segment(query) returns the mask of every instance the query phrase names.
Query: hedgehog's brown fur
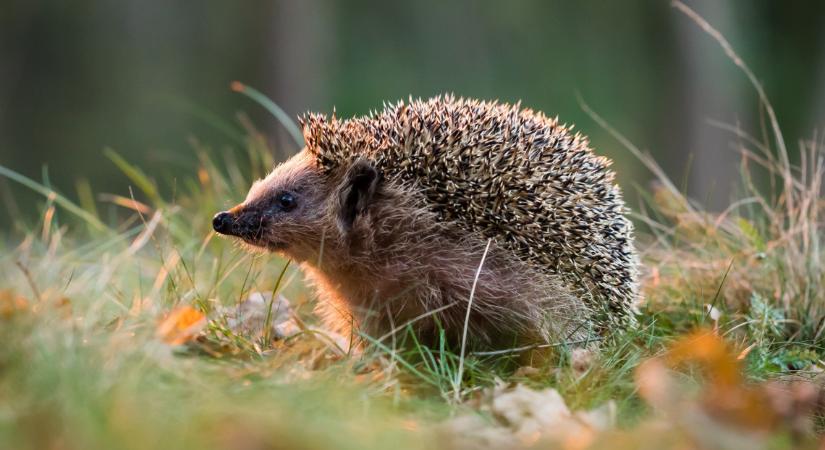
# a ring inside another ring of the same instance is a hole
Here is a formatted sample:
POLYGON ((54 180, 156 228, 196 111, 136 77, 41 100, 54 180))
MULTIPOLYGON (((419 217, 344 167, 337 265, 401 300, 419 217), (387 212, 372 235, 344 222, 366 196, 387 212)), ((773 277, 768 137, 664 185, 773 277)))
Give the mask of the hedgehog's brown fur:
POLYGON ((603 310, 610 319, 628 319, 636 296, 636 257, 631 244, 631 224, 624 216, 624 205, 607 160, 591 154, 586 139, 538 113, 503 104, 457 99, 446 97, 387 106, 381 113, 345 121, 312 114, 302 120, 307 147, 252 188, 245 202, 231 211, 234 223, 257 224, 252 232, 228 231, 254 245, 280 251, 302 261, 323 298, 319 308, 327 321, 346 333, 351 323, 372 336, 382 335, 424 315, 412 325, 421 337, 434 339, 441 328, 453 343, 460 336, 475 275, 488 239, 493 243, 482 267, 475 292, 469 330, 472 341, 485 345, 511 345, 514 339, 534 341, 585 336, 591 319, 603 310), (273 198, 287 191, 298 196, 296 210, 285 213, 272 206, 273 198))
POLYGON ((351 333, 350 324, 357 324, 359 330, 376 337, 382 336, 440 308, 446 308, 430 317, 412 323, 418 338, 430 344, 435 344, 442 329, 451 343, 459 343, 476 270, 481 267, 473 298, 469 328, 471 343, 486 346, 520 345, 525 342, 545 342, 551 340, 580 340, 587 335, 586 306, 569 293, 555 277, 549 277, 512 256, 506 249, 493 247, 480 264, 487 242, 445 225, 435 213, 419 207, 407 191, 386 187, 375 201, 367 216, 358 220, 341 242, 337 229, 327 229, 326 236, 336 236, 326 241, 320 263, 309 262, 305 266, 321 295, 319 310, 327 323, 343 334, 351 333))

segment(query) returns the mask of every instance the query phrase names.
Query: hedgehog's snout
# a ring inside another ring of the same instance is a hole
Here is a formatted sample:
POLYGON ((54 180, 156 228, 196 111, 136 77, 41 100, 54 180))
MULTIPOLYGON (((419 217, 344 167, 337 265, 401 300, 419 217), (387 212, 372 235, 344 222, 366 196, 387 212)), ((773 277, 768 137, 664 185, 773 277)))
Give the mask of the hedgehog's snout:
POLYGON ((235 211, 231 210, 217 213, 213 218, 212 224, 215 231, 221 234, 239 237, 248 241, 256 241, 262 238, 265 226, 264 217, 255 211, 235 211))
POLYGON ((232 234, 232 231, 234 219, 231 213, 226 211, 223 211, 216 214, 213 218, 212 225, 214 230, 218 233, 228 235, 232 234))

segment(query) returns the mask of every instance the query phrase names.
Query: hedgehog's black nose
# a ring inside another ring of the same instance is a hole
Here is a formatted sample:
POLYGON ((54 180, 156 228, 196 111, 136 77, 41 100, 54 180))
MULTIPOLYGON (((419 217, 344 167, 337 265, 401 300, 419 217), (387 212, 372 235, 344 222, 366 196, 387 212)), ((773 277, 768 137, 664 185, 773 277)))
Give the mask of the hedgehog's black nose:
POLYGON ((224 211, 216 214, 213 218, 212 224, 215 231, 221 234, 231 234, 232 227, 234 219, 231 213, 224 211))

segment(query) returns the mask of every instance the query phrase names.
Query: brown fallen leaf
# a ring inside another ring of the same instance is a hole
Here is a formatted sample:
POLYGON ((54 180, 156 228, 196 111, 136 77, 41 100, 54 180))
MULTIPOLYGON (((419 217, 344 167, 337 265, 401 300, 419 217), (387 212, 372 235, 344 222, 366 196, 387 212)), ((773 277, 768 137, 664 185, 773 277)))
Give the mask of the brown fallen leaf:
POLYGON ((157 327, 157 336, 169 345, 180 345, 194 339, 197 335, 205 326, 207 322, 206 316, 203 313, 189 305, 185 305, 177 307, 173 310, 163 319, 159 323, 157 327))
POLYGON ((28 309, 28 301, 22 296, 9 289, 0 291, 0 318, 8 319, 12 317, 16 314, 24 311, 28 309))
POLYGON ((671 421, 679 425, 693 440, 714 446, 729 438, 746 448, 754 448, 755 443, 764 443, 771 432, 790 431, 795 438, 804 440, 812 428, 810 413, 815 406, 818 390, 809 382, 801 382, 791 385, 783 385, 777 382, 749 383, 743 375, 741 359, 730 345, 713 332, 702 330, 687 336, 674 343, 665 355, 645 361, 636 371, 636 383, 641 397, 650 405, 661 412, 671 421), (678 374, 678 370, 690 367, 700 376, 700 389, 678 374))
POLYGON ((226 319, 226 324, 233 332, 256 339, 267 337, 274 339, 283 339, 293 336, 301 331, 293 319, 294 314, 289 301, 282 294, 273 299, 270 293, 253 292, 240 304, 218 309, 219 315, 226 319))
POLYGON ((741 364, 730 346, 714 332, 706 330, 699 330, 680 339, 673 344, 665 357, 672 366, 680 366, 692 364, 697 365, 709 379, 711 385, 723 387, 738 387, 742 382, 741 364))

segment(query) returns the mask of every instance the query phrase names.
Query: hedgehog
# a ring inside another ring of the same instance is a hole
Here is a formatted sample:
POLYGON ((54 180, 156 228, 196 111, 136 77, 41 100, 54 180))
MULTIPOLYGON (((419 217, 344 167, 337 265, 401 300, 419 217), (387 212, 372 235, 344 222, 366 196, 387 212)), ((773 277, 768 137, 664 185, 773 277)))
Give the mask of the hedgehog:
POLYGON ((300 263, 318 293, 317 312, 328 327, 356 341, 365 336, 378 341, 412 330, 418 340, 432 346, 444 340, 453 347, 464 340, 476 349, 586 341, 612 327, 632 325, 637 294, 637 257, 633 247, 633 229, 609 159, 593 154, 586 137, 542 113, 506 103, 458 98, 449 95, 384 105, 383 110, 345 120, 318 114, 305 114, 300 120, 306 147, 255 183, 242 204, 213 216, 214 231, 236 237, 253 249, 279 253, 300 263))

